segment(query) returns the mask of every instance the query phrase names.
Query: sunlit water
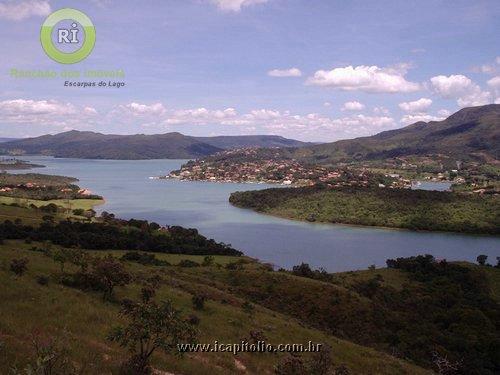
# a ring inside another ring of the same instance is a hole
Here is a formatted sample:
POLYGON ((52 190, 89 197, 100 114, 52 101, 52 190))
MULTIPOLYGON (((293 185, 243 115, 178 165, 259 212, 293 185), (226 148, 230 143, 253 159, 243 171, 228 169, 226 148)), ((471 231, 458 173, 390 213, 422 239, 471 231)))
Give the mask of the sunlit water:
POLYGON ((231 244, 248 255, 281 267, 289 268, 304 261, 314 267, 322 267, 330 271, 340 271, 366 268, 370 265, 384 266, 385 259, 427 253, 439 258, 475 261, 478 254, 487 254, 492 263, 500 253, 500 239, 495 237, 409 231, 297 222, 273 217, 234 207, 227 202, 230 193, 239 190, 263 189, 270 185, 244 184, 228 184, 204 182, 186 182, 174 180, 153 180, 148 177, 168 174, 169 170, 177 169, 184 161, 179 160, 114 161, 104 160, 57 159, 47 157, 35 156, 22 158, 48 167, 34 170, 39 173, 73 176, 80 180, 79 185, 105 197, 106 203, 97 210, 114 212, 118 217, 148 219, 162 224, 175 225, 197 228, 208 237, 231 244))

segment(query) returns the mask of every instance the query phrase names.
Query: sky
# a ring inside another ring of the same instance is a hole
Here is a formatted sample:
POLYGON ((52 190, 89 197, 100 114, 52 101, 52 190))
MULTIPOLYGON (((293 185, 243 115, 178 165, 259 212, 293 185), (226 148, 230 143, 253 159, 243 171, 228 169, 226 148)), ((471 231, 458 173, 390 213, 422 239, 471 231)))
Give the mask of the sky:
POLYGON ((371 1, 351 0, 90 0, 86 1, 32 0, 0 0, 0 137, 28 137, 77 129, 117 134, 152 134, 176 131, 197 136, 256 134, 274 134, 306 141, 326 142, 375 134, 381 131, 399 128, 418 121, 438 121, 464 107, 500 102, 500 1, 496 0, 389 0, 371 1), (92 52, 84 61, 70 65, 60 64, 47 57, 40 44, 40 28, 48 14, 65 7, 75 8, 88 15, 96 29, 96 43, 92 52), (103 79, 125 83, 124 87, 67 87, 64 82, 97 82, 101 80, 82 76, 88 71, 124 71, 124 78, 103 79), (55 78, 17 78, 10 75, 13 69, 30 72, 53 71, 60 75, 55 78), (80 72, 81 78, 61 78, 61 72, 80 72))

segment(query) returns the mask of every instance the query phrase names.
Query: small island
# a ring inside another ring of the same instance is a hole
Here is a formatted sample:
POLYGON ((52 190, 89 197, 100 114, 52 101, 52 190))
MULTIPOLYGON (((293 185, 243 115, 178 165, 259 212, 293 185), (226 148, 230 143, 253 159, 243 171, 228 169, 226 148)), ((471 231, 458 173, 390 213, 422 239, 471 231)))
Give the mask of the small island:
POLYGON ((0 171, 15 170, 24 170, 36 168, 42 168, 46 166, 42 165, 35 164, 14 158, 0 158, 0 171))

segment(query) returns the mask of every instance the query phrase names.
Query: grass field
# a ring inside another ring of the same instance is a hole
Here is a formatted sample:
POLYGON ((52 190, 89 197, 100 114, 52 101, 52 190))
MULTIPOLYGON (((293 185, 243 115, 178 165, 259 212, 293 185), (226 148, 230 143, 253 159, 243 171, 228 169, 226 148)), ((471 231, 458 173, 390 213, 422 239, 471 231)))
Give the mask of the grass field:
POLYGON ((32 204, 38 207, 45 206, 52 203, 62 208, 62 210, 55 214, 55 218, 61 220, 65 219, 69 217, 75 219, 82 219, 82 217, 73 215, 72 210, 79 209, 88 210, 92 209, 96 206, 104 203, 104 200, 86 199, 62 200, 51 200, 47 201, 0 196, 0 221, 21 219, 24 224, 35 225, 41 222, 46 213, 40 210, 36 210, 28 208, 32 204), (12 204, 16 204, 19 206, 12 206, 12 204))
MULTIPOLYGON (((80 366, 86 365, 84 373, 93 374, 110 374, 116 371, 119 364, 126 356, 124 350, 106 340, 106 335, 110 328, 122 320, 118 314, 119 304, 103 301, 100 294, 82 291, 57 284, 52 276, 59 272, 59 265, 41 253, 28 250, 33 244, 28 245, 20 241, 6 241, 0 248, 0 328, 0 373, 8 373, 12 365, 23 369, 33 357, 30 342, 30 333, 36 331, 56 336, 66 334, 71 360, 80 366), (20 277, 15 277, 8 267, 11 259, 25 257, 29 258, 28 272, 20 277), (50 280, 46 287, 35 282, 38 275, 47 275, 50 280)), ((138 281, 144 276, 159 275, 163 280, 157 295, 158 299, 172 299, 176 307, 181 309, 185 315, 196 314, 200 319, 200 343, 210 343, 216 340, 225 343, 238 343, 253 330, 261 330, 269 343, 305 343, 309 341, 327 343, 332 347, 335 364, 346 364, 354 374, 424 374, 429 372, 390 356, 328 335, 318 330, 308 328, 294 319, 257 305, 254 313, 250 315, 242 309, 243 300, 230 292, 230 288, 218 288, 217 275, 224 271, 219 266, 241 258, 222 257, 216 256, 214 265, 209 267, 184 268, 176 266, 160 267, 147 266, 126 262, 127 269, 134 274, 135 283, 117 290, 117 299, 136 297, 140 288, 138 281), (202 311, 193 310, 191 299, 194 292, 205 292, 210 297, 202 311)), ((275 354, 254 354, 246 353, 237 355, 216 353, 204 354, 190 354, 180 358, 158 353, 153 358, 154 368, 178 374, 233 374, 237 373, 262 374, 273 374, 273 368, 280 356, 275 354)), ((182 259, 190 259, 201 263, 204 257, 176 255, 157 254, 158 258, 175 265, 182 259)), ((267 272, 265 267, 247 258, 245 268, 257 274, 267 272)), ((306 287, 320 282, 300 278, 306 287)), ((119 258, 123 252, 108 252, 119 258)), ((67 265, 65 271, 72 271, 72 267, 67 265)))

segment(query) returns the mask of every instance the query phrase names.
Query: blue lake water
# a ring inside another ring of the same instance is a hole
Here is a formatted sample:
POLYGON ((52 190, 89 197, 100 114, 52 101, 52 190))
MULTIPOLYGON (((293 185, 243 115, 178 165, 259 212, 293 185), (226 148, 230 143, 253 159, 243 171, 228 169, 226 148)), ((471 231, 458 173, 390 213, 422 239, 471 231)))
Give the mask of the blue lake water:
POLYGON ((414 232, 409 231, 297 222, 273 217, 234 207, 228 203, 229 193, 239 190, 262 189, 270 186, 251 184, 228 184, 204 182, 186 182, 174 180, 153 180, 148 177, 167 174, 171 170, 176 169, 185 161, 176 160, 115 161, 109 160, 56 159, 40 156, 30 156, 23 159, 48 166, 34 171, 40 173, 73 176, 80 180, 79 185, 105 197, 106 203, 97 210, 114 212, 118 217, 146 219, 169 225, 179 225, 196 228, 208 237, 231 244, 248 255, 281 267, 289 268, 302 262, 331 271, 364 269, 371 265, 384 266, 386 259, 428 253, 438 258, 475 261, 478 254, 487 254, 491 262, 495 262, 495 257, 500 255, 500 238, 446 233, 414 232))

